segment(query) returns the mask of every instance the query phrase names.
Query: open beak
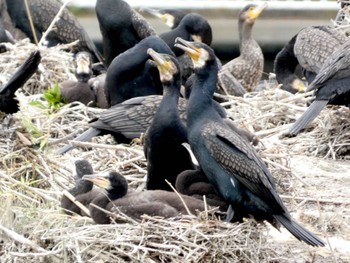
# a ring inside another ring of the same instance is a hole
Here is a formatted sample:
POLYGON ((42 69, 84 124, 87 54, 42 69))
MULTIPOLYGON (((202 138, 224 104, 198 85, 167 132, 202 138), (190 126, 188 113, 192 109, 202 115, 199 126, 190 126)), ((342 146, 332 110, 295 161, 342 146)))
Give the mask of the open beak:
POLYGON ((175 44, 174 46, 179 48, 185 51, 194 61, 198 61, 198 60, 200 56, 200 49, 196 47, 193 43, 194 42, 187 41, 179 37, 178 36, 175 40, 175 44))
POLYGON ((109 175, 108 174, 104 174, 100 173, 98 174, 84 175, 82 178, 82 179, 90 181, 94 183, 94 185, 98 186, 104 189, 108 189, 111 188, 111 184, 109 178, 108 179, 109 175))

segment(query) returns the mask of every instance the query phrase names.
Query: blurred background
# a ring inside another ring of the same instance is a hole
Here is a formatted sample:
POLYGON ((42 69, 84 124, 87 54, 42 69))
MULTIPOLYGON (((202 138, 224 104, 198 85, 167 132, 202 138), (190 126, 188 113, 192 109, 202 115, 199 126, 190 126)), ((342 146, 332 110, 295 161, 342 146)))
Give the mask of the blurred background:
MULTIPOLYGON (((253 35, 262 48, 265 58, 264 78, 267 78, 268 73, 273 71, 273 61, 276 55, 281 49, 298 31, 304 27, 314 25, 331 25, 337 14, 341 4, 334 0, 280 0, 278 1, 266 1, 269 5, 259 17, 254 26, 253 31, 253 35)), ((158 19, 148 15, 142 11, 142 7, 157 8, 177 8, 185 10, 187 12, 196 12, 206 17, 212 27, 213 35, 213 41, 212 45, 217 55, 224 63, 239 55, 238 20, 238 12, 246 5, 253 2, 258 3, 262 3, 261 1, 209 0, 165 0, 161 1, 155 0, 150 1, 140 0, 126 0, 129 4, 143 15, 154 27, 159 34, 170 29, 158 19)), ((98 47, 101 48, 101 36, 98 23, 94 9, 96 0, 74 0, 69 3, 69 8, 78 18, 98 47)))

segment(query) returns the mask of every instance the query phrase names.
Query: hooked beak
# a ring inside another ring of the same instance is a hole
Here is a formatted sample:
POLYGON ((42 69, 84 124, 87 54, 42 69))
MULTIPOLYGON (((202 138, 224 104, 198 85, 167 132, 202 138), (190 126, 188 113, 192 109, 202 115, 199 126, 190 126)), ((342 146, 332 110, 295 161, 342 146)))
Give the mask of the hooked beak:
POLYGON ((84 175, 82 178, 82 179, 90 181, 94 183, 94 185, 98 186, 104 189, 110 189, 111 187, 111 183, 109 179, 107 178, 109 177, 108 174, 104 174, 100 173, 98 174, 84 175))
POLYGON ((265 1, 262 5, 258 6, 249 12, 249 16, 250 18, 255 20, 256 19, 257 19, 262 12, 267 6, 267 4, 265 1))
POLYGON ((187 41, 179 37, 178 36, 175 40, 175 44, 174 46, 179 48, 185 51, 194 61, 198 61, 198 60, 200 56, 200 49, 196 47, 193 43, 194 42, 187 41))

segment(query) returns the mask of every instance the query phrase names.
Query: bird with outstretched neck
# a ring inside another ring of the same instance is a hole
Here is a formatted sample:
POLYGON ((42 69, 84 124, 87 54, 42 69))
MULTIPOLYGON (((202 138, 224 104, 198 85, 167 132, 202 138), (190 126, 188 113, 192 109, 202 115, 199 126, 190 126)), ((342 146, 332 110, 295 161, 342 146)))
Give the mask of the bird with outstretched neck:
POLYGON ((183 49, 192 59, 194 64, 196 77, 188 103, 187 112, 187 118, 188 140, 194 155, 198 161, 202 170, 223 198, 231 207, 233 211, 227 219, 235 221, 241 221, 246 217, 252 217, 259 221, 266 220, 278 229, 281 224, 298 239, 303 241, 312 246, 324 246, 325 244, 322 240, 292 219, 292 218, 277 192, 274 180, 268 168, 252 146, 237 133, 230 129, 214 109, 212 105, 212 98, 216 87, 218 67, 213 49, 202 43, 190 42, 177 38, 176 46, 183 49))
POLYGON ((186 128, 179 115, 178 108, 178 101, 180 96, 181 80, 181 76, 180 67, 175 57, 167 54, 158 53, 151 48, 147 52, 156 64, 159 71, 160 77, 163 87, 163 95, 162 100, 145 135, 144 148, 144 153, 147 160, 147 174, 146 189, 153 189, 173 190, 166 180, 174 187, 177 175, 183 171, 194 168, 189 153, 181 144, 187 142, 187 133, 186 128))

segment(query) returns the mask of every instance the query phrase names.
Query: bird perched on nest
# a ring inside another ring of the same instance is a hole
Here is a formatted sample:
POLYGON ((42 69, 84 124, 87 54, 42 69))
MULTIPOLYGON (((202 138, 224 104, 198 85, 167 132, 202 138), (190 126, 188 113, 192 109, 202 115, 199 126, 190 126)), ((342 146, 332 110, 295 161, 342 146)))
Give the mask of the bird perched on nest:
POLYGON ((297 66, 300 65, 308 82, 311 83, 317 73, 319 72, 325 61, 332 53, 348 40, 348 37, 339 29, 329 26, 310 26, 302 29, 289 41, 275 57, 274 66, 274 73, 275 71, 277 81, 282 84, 282 89, 286 90, 293 93, 300 92, 305 92, 306 88, 304 83, 294 73, 297 66))
POLYGON ((350 40, 348 42, 339 47, 339 49, 332 53, 324 63, 322 68, 308 87, 307 91, 315 90, 315 99, 301 117, 300 116, 287 133, 290 135, 296 135, 304 128, 315 119, 322 110, 327 104, 350 106, 350 88, 349 84, 350 78, 350 40))
POLYGON ((241 96, 242 91, 236 87, 236 80, 241 84, 246 91, 253 91, 257 85, 262 76, 264 64, 264 57, 261 49, 259 45, 252 36, 252 29, 257 18, 268 5, 265 3, 259 6, 254 4, 248 4, 240 11, 238 20, 239 36, 240 41, 239 45, 240 55, 236 58, 223 65, 219 73, 219 85, 218 92, 224 94, 225 94, 225 90, 229 94, 240 94, 241 96))
POLYGON ((76 54, 75 59, 76 68, 75 71, 75 76, 77 80, 66 80, 58 84, 63 98, 65 102, 70 103, 76 101, 78 101, 86 105, 95 105, 96 101, 96 96, 94 90, 90 86, 88 82, 92 75, 91 64, 92 66, 91 55, 87 52, 83 51, 76 54))
POLYGON ((123 52, 131 48, 143 39, 152 35, 156 35, 156 33, 152 26, 126 2, 122 0, 97 0, 95 9, 99 24, 100 29, 102 36, 102 40, 105 62, 106 67, 109 67, 114 58, 123 52))
MULTIPOLYGON (((98 188, 93 190, 93 183, 89 181, 81 179, 85 175, 89 175, 94 174, 93 168, 90 163, 86 160, 82 159, 83 160, 78 160, 74 162, 76 177, 75 182, 75 186, 68 191, 71 195, 75 197, 75 200, 79 202, 83 205, 87 207, 94 198, 98 197, 98 195, 103 194, 102 190, 98 188)), ((86 213, 65 195, 63 195, 61 199, 61 206, 64 210, 64 212, 70 215, 76 214, 86 216, 86 213)))
POLYGON ((84 175, 82 179, 88 180, 107 191, 107 195, 102 195, 94 199, 90 204, 89 208, 92 219, 98 224, 108 224, 113 222, 113 215, 112 218, 98 207, 117 214, 122 213, 135 219, 141 219, 141 216, 145 214, 152 216, 159 216, 167 218, 173 217, 190 213, 194 214, 198 211, 204 211, 205 207, 204 202, 198 199, 188 196, 182 195, 172 192, 161 190, 133 191, 128 191, 128 184, 125 178, 120 174, 114 171, 111 171, 104 174, 84 175))
POLYGON ((37 71, 39 64, 41 60, 40 50, 36 50, 30 54, 30 55, 25 61, 15 72, 8 82, 0 88, 0 111, 7 113, 16 113, 19 109, 18 102, 15 98, 15 92, 26 83, 27 80, 31 78, 33 74, 37 71))
POLYGON ((180 118, 178 110, 178 101, 180 96, 181 78, 180 66, 175 57, 165 54, 160 54, 149 48, 148 53, 157 65, 163 87, 163 94, 161 102, 158 107, 149 126, 145 135, 144 146, 144 153, 147 160, 147 175, 146 188, 152 190, 157 189, 172 190, 166 180, 174 187, 176 179, 178 174, 185 170, 194 169, 190 155, 182 144, 187 141, 187 134, 186 127, 180 118))
POLYGON ((197 78, 195 82, 188 102, 187 113, 187 120, 188 140, 194 155, 204 173, 215 187, 222 197, 233 209, 233 214, 228 218, 237 221, 242 221, 244 217, 252 217, 259 221, 266 220, 278 229, 281 224, 298 239, 303 241, 312 246, 324 246, 325 242, 293 220, 277 192, 273 178, 266 165, 256 152, 254 148, 238 134, 228 127, 212 106, 212 97, 216 87, 218 67, 213 50, 205 44, 185 41, 177 38, 176 45, 184 50, 192 58, 197 78))
MULTIPOLYGON (((35 34, 32 31, 27 14, 26 6, 24 0, 6 0, 7 6, 7 10, 15 27, 20 29, 30 38, 31 42, 36 43, 35 36, 36 35, 37 42, 42 38, 43 33, 47 30, 54 18, 61 8, 61 4, 55 0, 34 0, 28 1, 28 5, 35 30, 35 34)), ((65 7, 59 19, 55 24, 55 30, 51 30, 46 38, 47 46, 53 46, 64 43, 70 43, 79 40, 76 46, 73 47, 74 52, 83 51, 88 51, 93 55, 94 61, 98 61, 102 62, 103 58, 86 32, 74 15, 65 7)))

